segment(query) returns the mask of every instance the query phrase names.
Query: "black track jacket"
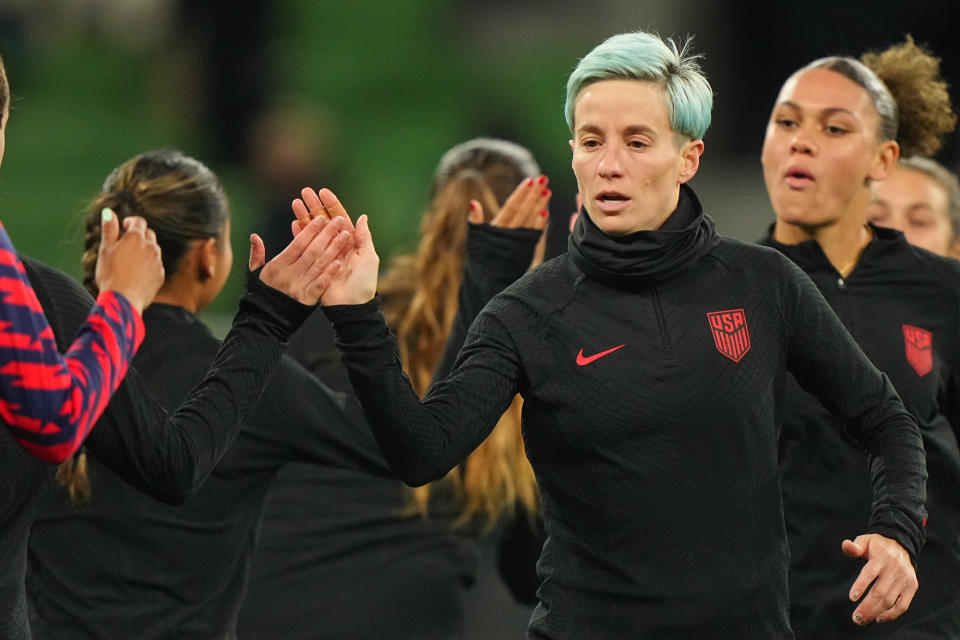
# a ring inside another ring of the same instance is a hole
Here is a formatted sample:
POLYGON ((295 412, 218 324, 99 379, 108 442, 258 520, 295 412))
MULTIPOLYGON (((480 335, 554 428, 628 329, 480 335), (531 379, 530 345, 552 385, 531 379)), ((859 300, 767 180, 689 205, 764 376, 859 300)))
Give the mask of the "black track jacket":
POLYGON ((917 562, 919 588, 909 610, 894 622, 861 629, 850 622, 852 607, 845 597, 862 564, 841 554, 836 541, 862 532, 869 518, 871 499, 868 468, 859 446, 839 429, 840 421, 791 380, 785 400, 781 441, 781 469, 786 523, 791 551, 790 584, 792 622, 798 638, 810 639, 895 637, 910 640, 933 638, 960 638, 960 456, 956 435, 960 422, 960 263, 909 245, 899 231, 873 228, 875 239, 868 244, 850 277, 841 278, 815 241, 785 246, 768 237, 763 243, 780 250, 808 274, 867 355, 890 378, 908 410, 917 418, 924 442, 928 468, 926 545, 917 562))
POLYGON ((483 440, 516 392, 524 396, 524 439, 542 494, 547 539, 538 567, 542 582, 528 634, 532 638, 792 638, 787 611, 787 554, 777 466, 777 441, 781 398, 787 370, 846 420, 847 431, 868 450, 873 461, 876 503, 868 530, 898 539, 912 555, 923 545, 924 458, 918 429, 886 379, 864 356, 807 277, 777 251, 718 237, 691 189, 683 187, 678 208, 659 230, 608 238, 582 214, 567 254, 539 266, 493 299, 477 318, 450 376, 434 385, 421 404, 401 372, 395 343, 374 303, 327 308, 352 379, 386 459, 406 481, 417 485, 441 476, 483 440))

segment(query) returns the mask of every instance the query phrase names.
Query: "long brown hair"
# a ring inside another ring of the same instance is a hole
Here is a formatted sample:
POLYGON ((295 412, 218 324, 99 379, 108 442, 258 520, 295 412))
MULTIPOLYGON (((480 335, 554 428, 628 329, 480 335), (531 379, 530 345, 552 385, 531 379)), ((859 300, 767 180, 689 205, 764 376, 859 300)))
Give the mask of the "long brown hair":
MULTIPOLYGON (((452 148, 442 157, 433 179, 430 202, 421 222, 421 239, 416 253, 397 257, 382 280, 379 289, 384 301, 384 310, 388 323, 397 334, 402 363, 416 391, 423 396, 441 356, 457 310, 457 294, 461 282, 469 203, 472 198, 482 203, 487 221, 493 217, 516 186, 526 177, 538 174, 539 168, 529 151, 511 142, 479 137, 452 148)), ((525 456, 520 425, 521 400, 517 397, 487 439, 460 465, 439 483, 452 483, 461 503, 455 525, 463 524, 477 517, 483 518, 486 527, 492 528, 502 516, 511 516, 519 505, 534 514, 538 508, 539 497, 533 472, 525 456)), ((412 510, 427 514, 430 496, 438 483, 433 483, 412 490, 412 510)))
MULTIPOLYGON (((90 203, 86 217, 85 251, 81 260, 84 286, 94 297, 98 293, 95 277, 100 241, 101 209, 110 207, 121 220, 132 215, 142 216, 155 233, 162 252, 162 259, 167 279, 175 274, 192 241, 213 238, 218 242, 227 241, 223 234, 229 214, 227 197, 215 174, 202 163, 178 151, 161 150, 147 152, 130 159, 112 171, 105 181, 100 193, 90 203)), ((73 502, 82 503, 89 499, 90 491, 85 452, 81 452, 61 464, 57 473, 58 482, 66 487, 73 502)))

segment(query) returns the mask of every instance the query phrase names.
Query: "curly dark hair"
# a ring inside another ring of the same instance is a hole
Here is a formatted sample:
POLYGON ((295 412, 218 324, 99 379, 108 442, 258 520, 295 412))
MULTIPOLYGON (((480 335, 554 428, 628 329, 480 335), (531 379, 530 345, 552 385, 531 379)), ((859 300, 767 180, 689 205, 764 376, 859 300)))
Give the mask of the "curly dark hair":
POLYGON ((881 52, 869 52, 861 56, 861 61, 877 75, 889 89, 896 102, 899 113, 899 127, 896 139, 901 146, 901 157, 919 156, 928 157, 942 147, 943 137, 954 129, 957 118, 953 111, 946 81, 940 75, 940 59, 922 46, 916 44, 911 36, 907 35, 906 40, 881 52))

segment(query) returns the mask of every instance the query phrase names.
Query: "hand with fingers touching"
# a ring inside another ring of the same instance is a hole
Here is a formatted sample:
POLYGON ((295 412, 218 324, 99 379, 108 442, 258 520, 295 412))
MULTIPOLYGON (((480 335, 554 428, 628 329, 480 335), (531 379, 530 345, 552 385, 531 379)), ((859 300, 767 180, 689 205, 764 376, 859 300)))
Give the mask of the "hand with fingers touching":
POLYGON ((292 208, 297 219, 292 225, 295 236, 300 233, 297 228, 324 218, 341 222, 346 233, 350 234, 349 246, 344 255, 341 267, 336 270, 329 268, 324 271, 324 276, 329 278, 329 284, 325 283, 324 291, 319 300, 325 306, 348 304, 361 304, 372 299, 376 295, 379 259, 374 247, 366 216, 360 216, 354 229, 348 213, 336 195, 329 189, 323 188, 316 192, 310 188, 304 188, 301 193, 302 198, 293 201, 292 208))
POLYGON ((343 267, 348 252, 352 247, 352 229, 348 218, 341 216, 330 219, 321 215, 309 220, 303 228, 295 231, 295 237, 287 247, 269 262, 265 264, 265 249, 262 239, 256 234, 251 234, 251 248, 248 266, 251 271, 263 267, 259 278, 267 285, 282 292, 301 303, 309 305, 317 304, 325 290, 343 267))
POLYGON ((882 623, 896 619, 908 609, 918 587, 915 570, 908 553, 898 542, 879 534, 864 534, 852 541, 848 539, 842 542, 842 552, 849 557, 865 558, 867 562, 850 589, 849 596, 853 602, 861 601, 853 613, 853 619, 856 624, 863 626, 875 620, 882 623))
MULTIPOLYGON (((548 186, 548 179, 544 174, 536 178, 530 177, 519 184, 503 205, 499 212, 490 220, 489 224, 496 227, 507 228, 528 228, 542 230, 546 228, 548 217, 548 205, 552 193, 548 186)), ((468 219, 471 223, 480 224, 484 223, 485 218, 482 204, 477 200, 471 200, 468 219)))
POLYGON ((165 273, 154 231, 149 229, 144 218, 132 215, 123 220, 124 235, 120 237, 120 223, 115 213, 106 207, 101 214, 101 240, 95 278, 100 291, 114 291, 123 295, 140 314, 149 305, 164 282, 165 273))

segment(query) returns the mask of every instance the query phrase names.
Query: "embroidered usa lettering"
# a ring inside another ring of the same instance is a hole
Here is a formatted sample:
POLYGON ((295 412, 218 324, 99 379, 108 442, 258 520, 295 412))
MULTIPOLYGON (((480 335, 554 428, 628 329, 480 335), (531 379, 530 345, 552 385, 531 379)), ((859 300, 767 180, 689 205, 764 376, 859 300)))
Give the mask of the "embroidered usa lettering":
POLYGON ((739 362, 749 350, 751 345, 748 327, 743 309, 711 312, 707 314, 708 323, 712 333, 715 344, 719 352, 735 362, 739 362))
POLYGON ((909 325, 902 325, 905 347, 906 360, 921 378, 926 375, 933 369, 932 340, 931 331, 909 325))

